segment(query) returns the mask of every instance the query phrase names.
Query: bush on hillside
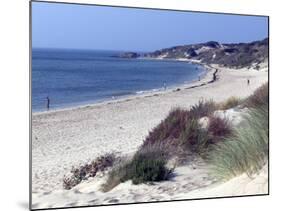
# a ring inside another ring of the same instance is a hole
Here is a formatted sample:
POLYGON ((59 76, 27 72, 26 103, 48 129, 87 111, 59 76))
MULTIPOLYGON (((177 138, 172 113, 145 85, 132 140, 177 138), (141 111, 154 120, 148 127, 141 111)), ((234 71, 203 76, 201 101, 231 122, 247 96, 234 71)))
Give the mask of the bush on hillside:
MULTIPOLYGON (((176 109, 171 110, 166 118, 157 126, 151 131, 150 131, 148 135, 144 141, 143 146, 156 144, 159 143, 169 140, 169 142, 172 142, 179 138, 181 131, 183 131, 189 118, 188 111, 178 108, 174 108, 176 109)), ((170 143, 172 145, 176 143, 170 143)))
POLYGON ((158 147, 154 147, 150 148, 143 148, 136 153, 131 160, 124 163, 120 165, 116 168, 111 171, 108 178, 107 182, 103 186, 103 191, 105 192, 109 191, 119 184, 128 180, 132 180, 133 184, 147 183, 160 181, 167 180, 171 174, 173 170, 166 167, 167 161, 166 157, 165 152, 161 151, 158 147))
POLYGON ((216 143, 222 139, 231 135, 232 131, 232 129, 229 123, 226 119, 219 118, 219 117, 212 116, 209 118, 208 133, 212 140, 212 143, 216 143))

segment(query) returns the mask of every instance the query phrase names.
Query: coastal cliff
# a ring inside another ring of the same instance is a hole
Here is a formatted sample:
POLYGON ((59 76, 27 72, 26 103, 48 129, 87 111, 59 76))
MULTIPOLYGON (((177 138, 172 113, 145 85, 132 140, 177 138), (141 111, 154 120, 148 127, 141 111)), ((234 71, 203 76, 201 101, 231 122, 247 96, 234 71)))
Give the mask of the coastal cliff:
POLYGON ((248 43, 239 43, 223 44, 214 41, 210 41, 205 43, 185 45, 176 46, 159 50, 154 51, 149 53, 141 54, 130 52, 122 54, 120 57, 125 58, 135 58, 142 57, 146 58, 163 59, 183 59, 189 61, 198 62, 206 64, 214 64, 221 65, 227 67, 243 68, 244 67, 252 67, 256 69, 260 68, 259 64, 268 61, 268 55, 269 39, 265 37, 265 39, 248 43))

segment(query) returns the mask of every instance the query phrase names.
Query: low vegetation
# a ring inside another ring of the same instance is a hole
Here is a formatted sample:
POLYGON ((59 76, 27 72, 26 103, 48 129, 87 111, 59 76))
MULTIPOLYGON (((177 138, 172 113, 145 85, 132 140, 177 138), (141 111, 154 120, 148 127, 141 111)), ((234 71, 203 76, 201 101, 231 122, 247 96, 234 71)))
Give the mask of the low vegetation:
POLYGON ((111 171, 108 179, 103 187, 103 191, 109 191, 117 185, 128 180, 132 180, 133 184, 137 184, 158 181, 167 180, 171 174, 173 170, 166 167, 167 161, 175 155, 182 160, 186 153, 191 152, 203 156, 208 151, 209 146, 220 141, 225 136, 229 135, 232 130, 228 122, 217 117, 212 116, 216 106, 213 101, 200 101, 197 105, 193 106, 190 110, 186 110, 178 108, 173 109, 163 121, 150 132, 139 149, 133 157, 132 159, 115 168, 111 171), (209 116, 210 120, 210 125, 206 128, 202 128, 198 120, 204 116, 209 116))
POLYGON ((161 149, 154 146, 155 147, 149 148, 145 148, 138 151, 133 157, 130 161, 127 161, 120 165, 116 168, 111 171, 108 178, 106 183, 103 186, 103 191, 105 192, 109 191, 116 186, 121 183, 132 179, 133 184, 148 183, 162 181, 168 179, 173 171, 173 169, 169 169, 166 165, 168 160, 165 153, 161 149))
POLYGON ((252 95, 245 99, 243 106, 250 109, 248 113, 244 117, 245 121, 242 126, 235 129, 230 137, 225 138, 224 141, 216 145, 209 155, 209 160, 212 165, 212 171, 217 178, 224 179, 228 179, 245 172, 249 175, 255 173, 263 167, 267 161, 268 157, 269 131, 269 124, 268 120, 269 114, 269 101, 268 82, 256 90, 252 95))
POLYGON ((223 102, 218 105, 218 108, 222 110, 226 110, 232 108, 233 108, 241 104, 242 100, 239 98, 233 96, 227 99, 227 100, 223 102))
POLYGON ((238 128, 234 131, 233 135, 227 138, 222 142, 216 145, 209 155, 209 160, 212 165, 212 171, 215 176, 220 179, 228 179, 235 176, 245 172, 249 175, 253 174, 259 170, 264 166, 267 161, 268 155, 268 109, 267 105, 262 107, 253 109, 249 112, 249 116, 245 116, 246 121, 243 126, 238 128))
POLYGON ((189 112, 185 110, 178 108, 174 108, 176 109, 171 110, 167 117, 157 126, 151 131, 150 131, 148 135, 144 141, 142 148, 146 147, 146 145, 150 145, 149 146, 161 143, 165 142, 166 144, 173 145, 177 145, 177 143, 175 143, 181 135, 181 134, 184 130, 189 120, 189 112))
POLYGON ((207 101, 201 100, 196 104, 194 105, 190 108, 189 113, 192 118, 197 119, 202 117, 211 115, 216 109, 217 111, 217 104, 213 101, 211 100, 207 101))
POLYGON ((95 177, 98 172, 102 172, 107 169, 107 168, 112 166, 116 158, 113 154, 108 154, 99 157, 93 161, 89 164, 84 165, 77 168, 72 167, 71 174, 69 175, 64 177, 63 180, 63 188, 68 190, 79 184, 81 181, 86 179, 90 177, 95 177))
POLYGON ((168 169, 166 166, 167 160, 161 151, 149 150, 143 150, 138 152, 134 155, 134 156, 131 162, 126 165, 125 166, 126 170, 126 174, 124 176, 121 180, 123 182, 128 180, 132 180, 133 184, 136 184, 148 182, 152 182, 166 180, 172 171, 172 169, 168 169))
MULTIPOLYGON (((168 161, 175 156, 181 160, 189 153, 200 156, 211 164, 211 171, 218 179, 227 179, 245 172, 250 175, 258 171, 267 162, 268 150, 268 84, 264 84, 249 97, 243 101, 238 98, 232 97, 222 103, 217 104, 212 101, 200 101, 188 110, 177 108, 172 109, 164 120, 158 125, 150 131, 148 135, 139 149, 132 157, 116 164, 109 173, 107 181, 101 189, 106 192, 109 191, 119 184, 126 181, 131 180, 133 184, 150 183, 161 181, 169 179, 174 169, 167 166, 168 161), (237 106, 250 108, 244 119, 241 127, 232 128, 227 119, 222 119, 215 115, 214 111, 230 109, 237 106), (205 121, 205 126, 202 126, 201 120, 205 121)), ((97 172, 112 166, 115 158, 112 154, 96 159, 92 164, 83 166, 72 170, 72 177, 66 177, 64 180, 64 188, 68 190, 86 178, 95 176, 97 172)))
POLYGON ((228 120, 220 118, 215 116, 211 116, 209 119, 208 132, 209 136, 211 136, 211 141, 212 139, 213 143, 217 143, 222 139, 231 135, 233 130, 228 121, 228 120))
POLYGON ((231 128, 227 121, 213 116, 216 106, 213 101, 200 101, 197 105, 191 107, 190 111, 177 108, 172 110, 164 120, 156 127, 149 133, 140 149, 148 148, 154 146, 155 144, 159 146, 159 144, 164 145, 166 149, 165 155, 168 159, 172 154, 176 154, 179 156, 185 156, 186 152, 191 151, 201 155, 205 152, 209 145, 218 142, 222 137, 231 133, 231 128), (210 123, 207 129, 202 127, 199 123, 199 118, 208 116, 210 120, 210 123))
POLYGON ((254 108, 259 108, 259 107, 267 105, 269 101, 269 86, 268 82, 267 82, 257 89, 251 96, 246 99, 244 105, 245 107, 254 108))

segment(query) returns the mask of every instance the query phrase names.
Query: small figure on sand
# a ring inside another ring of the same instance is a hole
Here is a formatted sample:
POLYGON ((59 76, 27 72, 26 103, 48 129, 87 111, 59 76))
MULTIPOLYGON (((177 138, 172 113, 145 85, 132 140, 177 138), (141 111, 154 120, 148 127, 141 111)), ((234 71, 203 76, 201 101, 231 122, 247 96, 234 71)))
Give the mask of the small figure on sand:
POLYGON ((247 84, 249 87, 250 83, 250 80, 248 78, 247 80, 247 84))
POLYGON ((47 110, 49 110, 50 104, 50 100, 48 96, 46 97, 47 103, 47 105, 46 103, 47 110))

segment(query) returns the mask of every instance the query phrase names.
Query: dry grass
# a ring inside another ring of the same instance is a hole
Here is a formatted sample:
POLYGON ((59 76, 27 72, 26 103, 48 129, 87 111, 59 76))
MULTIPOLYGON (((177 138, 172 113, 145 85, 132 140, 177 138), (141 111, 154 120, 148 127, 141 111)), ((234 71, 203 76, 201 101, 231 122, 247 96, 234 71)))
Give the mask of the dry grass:
POLYGON ((245 107, 254 108, 258 108, 265 105, 269 103, 269 86, 268 82, 267 82, 257 89, 251 96, 246 99, 244 105, 245 107))
POLYGON ((229 98, 225 101, 219 104, 218 103, 218 108, 222 110, 226 110, 232 108, 233 108, 241 104, 242 100, 239 98, 233 96, 229 98))
POLYGON ((222 139, 231 135, 233 130, 230 125, 228 121, 225 119, 224 119, 217 117, 211 116, 209 119, 208 133, 212 138, 213 143, 216 143, 222 139))
POLYGON ((214 101, 210 100, 207 101, 201 100, 199 102, 191 107, 189 111, 190 117, 194 119, 198 119, 202 117, 211 115, 218 108, 216 103, 214 101))

